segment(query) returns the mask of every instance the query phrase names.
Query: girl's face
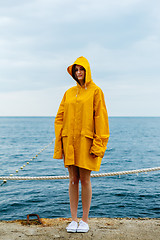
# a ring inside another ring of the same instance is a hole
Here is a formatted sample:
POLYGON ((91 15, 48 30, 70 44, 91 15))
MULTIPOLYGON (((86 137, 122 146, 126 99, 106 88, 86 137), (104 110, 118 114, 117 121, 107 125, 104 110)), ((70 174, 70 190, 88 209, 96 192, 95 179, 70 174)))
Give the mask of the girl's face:
POLYGON ((75 68, 75 74, 76 78, 80 81, 81 84, 84 84, 85 75, 85 71, 84 67, 80 65, 76 65, 75 68))

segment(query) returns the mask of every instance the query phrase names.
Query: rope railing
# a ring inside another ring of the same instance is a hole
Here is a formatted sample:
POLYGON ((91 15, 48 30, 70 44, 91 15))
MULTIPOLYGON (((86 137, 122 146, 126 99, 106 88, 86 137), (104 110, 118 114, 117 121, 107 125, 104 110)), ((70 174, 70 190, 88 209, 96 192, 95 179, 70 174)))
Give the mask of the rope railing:
MULTIPOLYGON (((31 163, 29 162, 32 162, 32 160, 35 160, 38 156, 40 154, 52 144, 54 144, 52 143, 56 140, 55 139, 54 137, 53 139, 49 144, 45 146, 36 154, 35 155, 34 157, 30 158, 30 160, 29 160, 25 163, 20 168, 15 171, 17 175, 19 171, 19 170, 23 170, 26 166, 27 163, 27 165, 31 163)), ((1 186, 7 182, 7 180, 5 180, 9 177, 5 177, 5 178, 2 184, 0 184, 0 186, 1 186)), ((11 173, 10 176, 11 177, 13 177, 15 173, 11 173)), ((14 178, 16 178, 15 176, 14 178)))
MULTIPOLYGON (((143 172, 145 173, 153 171, 157 171, 160 170, 160 167, 156 167, 152 168, 140 169, 135 170, 121 171, 117 172, 103 173, 95 174, 91 174, 91 176, 92 178, 97 177, 113 176, 120 175, 118 176, 122 175, 133 174, 139 173, 143 173, 143 172)), ((26 177, 14 177, 10 176, 10 177, 1 176, 0 179, 1 180, 5 181, 6 182, 8 180, 50 180, 65 179, 69 179, 69 176, 48 176, 26 177)))
MULTIPOLYGON (((38 156, 40 154, 52 144, 54 144, 52 143, 56 140, 54 138, 49 144, 44 147, 36 154, 35 155, 34 157, 30 158, 30 160, 29 160, 20 167, 20 168, 15 171, 17 173, 20 171, 18 170, 22 170, 26 167, 26 163, 27 165, 30 164, 31 161, 36 159, 38 156)), ((15 174, 13 173, 11 174, 9 175, 12 176, 15 174)))
MULTIPOLYGON (((68 175, 62 176, 43 176, 29 177, 19 176, 21 177, 15 176, 12 175, 14 174, 10 174, 10 176, 0 176, 0 180, 3 180, 3 184, 2 182, 1 186, 7 182, 9 180, 25 180, 23 181, 30 180, 50 180, 65 179, 69 179, 69 177, 68 175)), ((105 173, 91 174, 91 176, 92 178, 99 177, 114 176, 119 175, 136 174, 145 172, 145 173, 153 171, 157 171, 160 170, 160 167, 156 167, 152 168, 140 169, 124 171, 114 172, 105 173)), ((42 152, 52 144, 54 144, 53 143, 55 139, 53 139, 50 143, 38 152, 35 156, 29 160, 31 161, 38 157, 38 155, 42 152)), ((25 164, 19 169, 23 170, 23 169, 26 165, 25 164)), ((27 162, 28 165, 31 162, 27 162)), ((18 173, 18 170, 16 170, 16 173, 18 173)))

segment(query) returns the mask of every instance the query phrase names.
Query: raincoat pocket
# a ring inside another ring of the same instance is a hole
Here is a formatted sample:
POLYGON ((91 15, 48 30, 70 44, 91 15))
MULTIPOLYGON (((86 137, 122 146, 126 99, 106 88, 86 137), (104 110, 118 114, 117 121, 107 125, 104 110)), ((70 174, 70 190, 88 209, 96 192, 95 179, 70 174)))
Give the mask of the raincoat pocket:
POLYGON ((93 143, 93 133, 89 130, 82 130, 81 133, 81 148, 84 154, 84 151, 88 156, 89 157, 90 157, 89 154, 90 156, 89 152, 91 147, 93 143))
POLYGON ((63 129, 62 132, 61 139, 62 137, 62 150, 65 158, 66 153, 67 154, 68 140, 68 133, 67 129, 63 129))
POLYGON ((68 135, 68 130, 67 129, 63 129, 62 132, 62 138, 65 137, 69 136, 68 135))
POLYGON ((88 130, 82 130, 81 133, 81 135, 86 137, 87 138, 93 139, 93 132, 92 132, 88 130))

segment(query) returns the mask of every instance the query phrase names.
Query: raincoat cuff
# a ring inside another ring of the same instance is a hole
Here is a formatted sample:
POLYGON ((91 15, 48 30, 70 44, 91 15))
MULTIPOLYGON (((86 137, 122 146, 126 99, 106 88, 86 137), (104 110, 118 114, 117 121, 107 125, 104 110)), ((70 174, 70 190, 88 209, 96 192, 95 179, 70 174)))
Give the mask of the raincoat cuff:
POLYGON ((107 148, 106 145, 107 147, 108 138, 109 140, 108 136, 98 137, 100 136, 96 135, 95 136, 93 140, 93 143, 90 149, 90 154, 92 153, 99 157, 103 158, 104 155, 107 148))
POLYGON ((96 151, 95 150, 93 145, 90 150, 90 154, 93 154, 101 158, 103 158, 105 151, 103 154, 100 150, 96 151))

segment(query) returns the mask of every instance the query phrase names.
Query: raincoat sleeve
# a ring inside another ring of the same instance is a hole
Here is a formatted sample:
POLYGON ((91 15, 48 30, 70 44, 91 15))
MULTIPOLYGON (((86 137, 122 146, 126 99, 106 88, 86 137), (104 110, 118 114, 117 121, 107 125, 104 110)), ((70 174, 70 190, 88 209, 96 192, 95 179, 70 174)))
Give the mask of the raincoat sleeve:
POLYGON ((55 136, 56 140, 55 138, 54 153, 53 158, 56 159, 62 159, 63 157, 62 138, 61 140, 61 138, 63 123, 64 107, 65 97, 65 93, 61 102, 56 116, 54 125, 55 127, 55 136))
POLYGON ((109 137, 109 129, 108 116, 104 98, 104 95, 101 89, 97 88, 95 92, 94 105, 94 130, 93 143, 90 150, 90 154, 94 154, 97 156, 102 158, 104 155, 109 137))

